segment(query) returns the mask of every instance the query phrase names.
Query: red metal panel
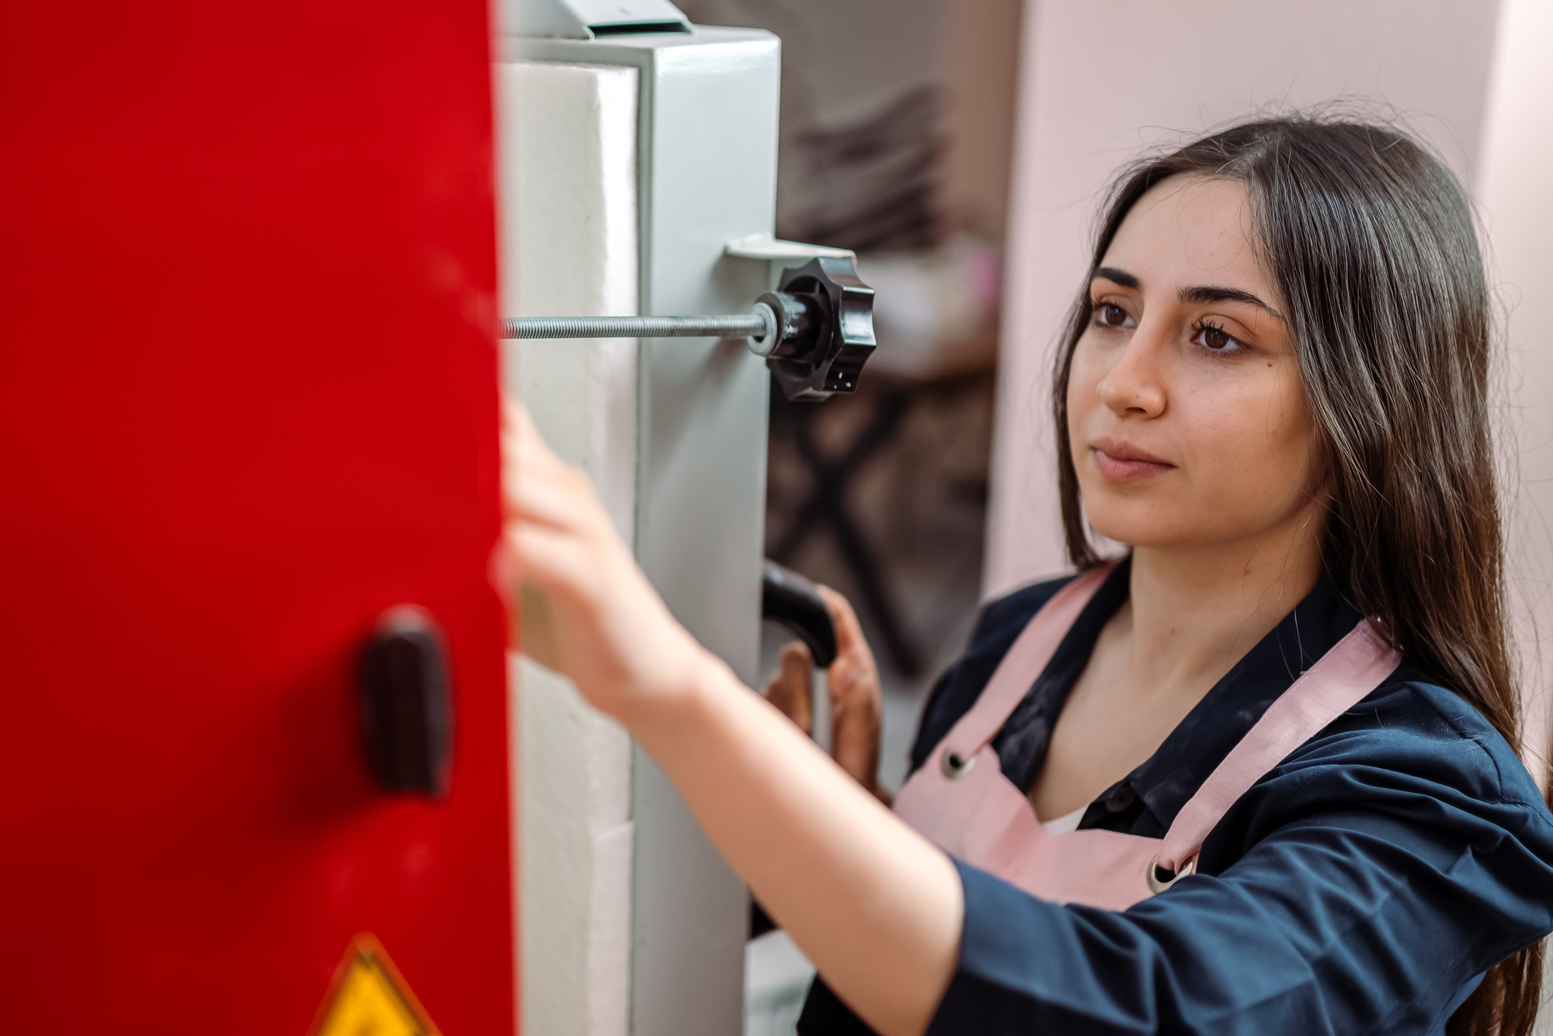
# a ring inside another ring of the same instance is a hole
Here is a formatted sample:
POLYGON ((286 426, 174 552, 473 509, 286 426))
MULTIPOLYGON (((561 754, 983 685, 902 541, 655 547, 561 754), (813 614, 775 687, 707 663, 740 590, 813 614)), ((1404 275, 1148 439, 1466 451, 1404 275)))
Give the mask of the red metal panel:
POLYGON ((352 935, 373 931, 447 1036, 511 1032, 515 1024, 502 612, 483 575, 497 527, 495 265, 487 10, 479 0, 7 0, 0 11, 0 724, 0 1021, 7 1032, 305 1033, 352 935), (423 604, 443 625, 452 648, 459 714, 451 797, 442 803, 392 797, 374 791, 357 738, 353 655, 386 605, 423 604))

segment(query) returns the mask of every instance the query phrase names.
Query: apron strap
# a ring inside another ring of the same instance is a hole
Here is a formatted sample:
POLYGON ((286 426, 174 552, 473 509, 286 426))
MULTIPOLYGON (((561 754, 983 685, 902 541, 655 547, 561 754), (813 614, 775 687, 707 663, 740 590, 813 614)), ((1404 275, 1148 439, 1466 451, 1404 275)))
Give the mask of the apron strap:
POLYGON ((1303 744, 1377 688, 1400 664, 1400 655, 1382 640, 1368 620, 1363 620, 1280 696, 1218 766, 1178 814, 1164 838, 1157 862, 1162 869, 1178 873, 1196 858, 1206 837, 1231 807, 1253 785, 1303 744))
POLYGON ((947 752, 963 759, 971 758, 994 737, 1046 667, 1074 622, 1116 565, 1112 562, 1081 573, 1051 597, 1029 621, 1005 655, 971 709, 959 720, 944 739, 947 752))

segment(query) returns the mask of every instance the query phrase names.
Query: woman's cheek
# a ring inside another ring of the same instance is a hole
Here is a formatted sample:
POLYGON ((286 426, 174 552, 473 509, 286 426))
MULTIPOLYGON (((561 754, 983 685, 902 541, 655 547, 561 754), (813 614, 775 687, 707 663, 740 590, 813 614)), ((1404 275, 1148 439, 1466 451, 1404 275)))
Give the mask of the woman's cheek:
POLYGON ((1279 403, 1264 399, 1240 412, 1253 419, 1196 430, 1189 457, 1191 500, 1185 502, 1202 528, 1228 531, 1269 527, 1277 523, 1297 500, 1308 473, 1308 432, 1299 416, 1281 413, 1279 403))
POLYGON ((1067 393, 1068 428, 1076 463, 1088 440, 1087 430, 1095 409, 1101 405, 1097 389, 1098 381, 1102 375, 1092 351, 1082 339, 1076 348, 1069 374, 1067 393))

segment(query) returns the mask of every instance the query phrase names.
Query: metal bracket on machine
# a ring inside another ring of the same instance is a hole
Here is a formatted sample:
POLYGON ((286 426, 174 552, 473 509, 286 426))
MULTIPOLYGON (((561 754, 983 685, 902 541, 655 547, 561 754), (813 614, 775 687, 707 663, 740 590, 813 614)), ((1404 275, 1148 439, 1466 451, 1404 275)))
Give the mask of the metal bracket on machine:
POLYGON ((506 0, 498 6, 504 19, 516 23, 508 29, 526 36, 579 39, 592 39, 611 36, 692 32, 690 24, 682 12, 667 0, 515 0, 506 0))
POLYGON ((855 251, 849 249, 778 239, 769 234, 754 234, 732 240, 725 245, 724 254, 736 258, 771 263, 771 286, 776 287, 782 272, 787 268, 797 266, 816 258, 842 259, 856 261, 855 251))
POLYGON ((710 337, 747 339, 751 351, 763 357, 788 400, 820 402, 834 394, 855 392, 862 367, 877 346, 873 326, 874 291, 858 278, 852 251, 777 240, 763 234, 729 243, 725 250, 727 256, 771 262, 776 289, 758 297, 749 314, 699 317, 555 317, 509 318, 503 321, 503 337, 513 339, 710 337), (808 262, 796 266, 787 264, 806 258, 808 262))

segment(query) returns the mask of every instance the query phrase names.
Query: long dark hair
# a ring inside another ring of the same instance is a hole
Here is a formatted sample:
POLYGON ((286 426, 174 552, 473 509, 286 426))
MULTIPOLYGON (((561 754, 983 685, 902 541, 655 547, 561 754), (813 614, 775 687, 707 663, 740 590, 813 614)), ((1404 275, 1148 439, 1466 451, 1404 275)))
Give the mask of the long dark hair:
MULTIPOLYGON (((1289 116, 1243 122, 1126 169, 1111 190, 1096 237, 1090 274, 1099 266, 1124 217, 1149 188, 1174 175, 1232 178, 1247 188, 1260 257, 1282 296, 1330 493, 1322 563, 1410 662, 1475 706, 1514 748, 1521 748, 1520 701, 1507 639, 1501 534, 1488 401, 1492 308, 1469 205, 1460 184, 1444 164, 1407 134, 1391 127, 1321 117, 1289 116)), ((1535 1018, 1541 984, 1540 943, 1498 964, 1448 1024, 1450 1036, 1527 1036, 1535 1018)), ((1067 390, 1074 348, 1092 318, 1087 276, 1057 356, 1053 395, 1062 515, 1069 557, 1083 569, 1101 561, 1084 519, 1068 435, 1067 390)))

